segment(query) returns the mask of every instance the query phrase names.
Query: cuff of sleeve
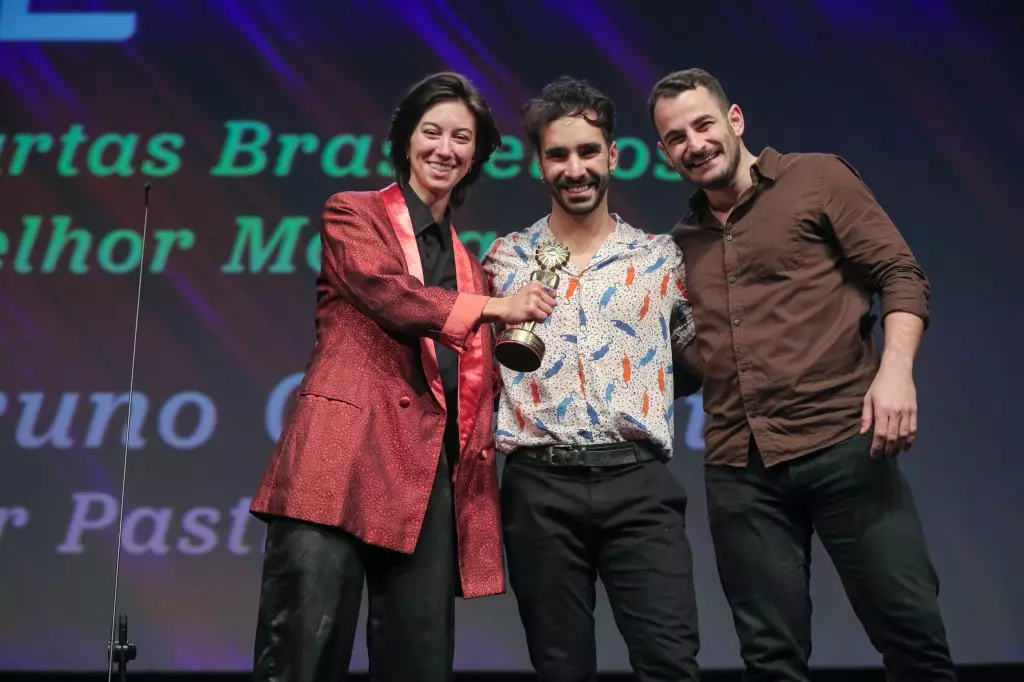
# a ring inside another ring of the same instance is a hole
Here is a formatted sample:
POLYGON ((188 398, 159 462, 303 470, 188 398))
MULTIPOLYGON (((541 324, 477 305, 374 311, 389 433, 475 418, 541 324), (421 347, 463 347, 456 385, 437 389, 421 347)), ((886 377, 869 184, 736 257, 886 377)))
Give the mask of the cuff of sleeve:
POLYGON ((444 344, 458 353, 462 353, 465 349, 467 340, 479 321, 489 297, 476 294, 460 293, 457 298, 441 332, 441 339, 444 344))
POLYGON ((910 296, 894 297, 889 297, 883 298, 882 305, 882 316, 883 320, 889 314, 895 312, 903 312, 912 314, 922 319, 925 330, 929 325, 930 319, 930 315, 927 304, 924 300, 919 297, 910 296))
POLYGON ((672 333, 672 338, 673 346, 680 351, 695 339, 695 328, 691 325, 677 327, 672 333))

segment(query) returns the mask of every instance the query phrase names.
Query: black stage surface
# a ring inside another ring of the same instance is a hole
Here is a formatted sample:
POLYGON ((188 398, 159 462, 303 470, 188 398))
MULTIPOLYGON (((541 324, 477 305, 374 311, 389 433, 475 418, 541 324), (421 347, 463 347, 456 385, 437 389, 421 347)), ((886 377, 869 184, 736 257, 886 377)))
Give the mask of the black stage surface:
MULTIPOLYGON (((958 670, 959 682, 1024 682, 1024 663, 990 666, 963 666, 958 670)), ((133 672, 129 668, 128 679, 132 682, 248 682, 251 677, 245 674, 161 673, 133 672)), ((28 673, 0 672, 0 682, 104 682, 108 679, 106 673, 28 673)), ((814 682, 883 682, 885 678, 882 669, 816 669, 812 671, 814 682)), ((473 672, 456 674, 454 678, 460 682, 526 682, 536 678, 528 673, 489 673, 473 672)), ((707 682, 741 682, 741 672, 716 670, 702 672, 702 681, 707 682)), ((628 674, 605 674, 599 678, 606 682, 626 682, 635 678, 628 674)), ((353 674, 349 679, 354 682, 370 679, 364 674, 353 674)), ((116 668, 112 679, 118 680, 116 668)))

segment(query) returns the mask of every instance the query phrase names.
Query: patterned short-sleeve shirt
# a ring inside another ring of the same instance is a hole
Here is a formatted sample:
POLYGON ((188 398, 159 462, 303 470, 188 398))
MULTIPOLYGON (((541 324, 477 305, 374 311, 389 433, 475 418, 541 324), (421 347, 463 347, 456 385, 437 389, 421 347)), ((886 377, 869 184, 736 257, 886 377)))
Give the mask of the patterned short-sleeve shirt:
MULTIPOLYGON (((541 367, 533 373, 519 373, 500 366, 502 385, 497 418, 496 448, 507 455, 519 447, 592 444, 649 439, 671 458, 673 446, 673 346, 679 351, 694 338, 694 328, 685 290, 685 273, 681 251, 669 235, 652 235, 632 227, 615 214, 616 228, 581 272, 570 262, 560 271, 554 313, 534 330, 544 341, 546 350, 541 367)), ((525 285, 538 267, 533 256, 537 243, 552 238, 546 216, 525 230, 496 240, 482 261, 495 296, 509 296, 525 285)))

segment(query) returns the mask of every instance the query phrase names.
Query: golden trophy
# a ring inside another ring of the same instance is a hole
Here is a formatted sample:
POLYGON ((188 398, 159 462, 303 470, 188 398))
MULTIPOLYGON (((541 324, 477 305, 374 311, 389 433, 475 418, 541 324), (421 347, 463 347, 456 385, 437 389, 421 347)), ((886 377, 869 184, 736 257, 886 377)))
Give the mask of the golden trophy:
MULTIPOLYGON (((544 341, 532 331, 537 322, 531 320, 519 326, 505 328, 496 342, 494 353, 500 364, 513 371, 522 372, 533 372, 541 366, 545 351, 544 341)), ((544 241, 537 246, 534 256, 540 268, 531 274, 531 280, 538 280, 545 284, 551 291, 556 293, 559 281, 558 270, 568 263, 570 255, 567 246, 553 241, 544 241)))

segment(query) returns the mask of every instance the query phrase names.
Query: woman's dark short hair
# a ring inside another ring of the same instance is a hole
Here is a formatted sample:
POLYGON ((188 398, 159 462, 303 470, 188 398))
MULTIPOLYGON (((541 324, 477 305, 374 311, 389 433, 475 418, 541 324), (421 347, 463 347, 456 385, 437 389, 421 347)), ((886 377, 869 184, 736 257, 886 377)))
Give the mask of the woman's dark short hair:
POLYGON ((501 144, 500 132, 485 100, 476 88, 466 77, 454 72, 443 72, 430 75, 411 87, 393 114, 387 139, 390 144, 390 159, 394 169, 394 179, 403 186, 408 182, 411 170, 406 150, 417 125, 427 110, 439 103, 450 101, 461 101, 474 116, 476 122, 475 151, 472 164, 464 178, 453 189, 450 201, 452 208, 457 208, 464 202, 469 188, 476 180, 495 149, 501 144))
POLYGON ((530 99, 522 108, 524 132, 539 153, 543 131, 550 123, 565 117, 580 117, 601 130, 607 144, 613 141, 615 122, 615 108, 613 102, 585 80, 574 79, 564 75, 545 86, 538 97, 530 99))

